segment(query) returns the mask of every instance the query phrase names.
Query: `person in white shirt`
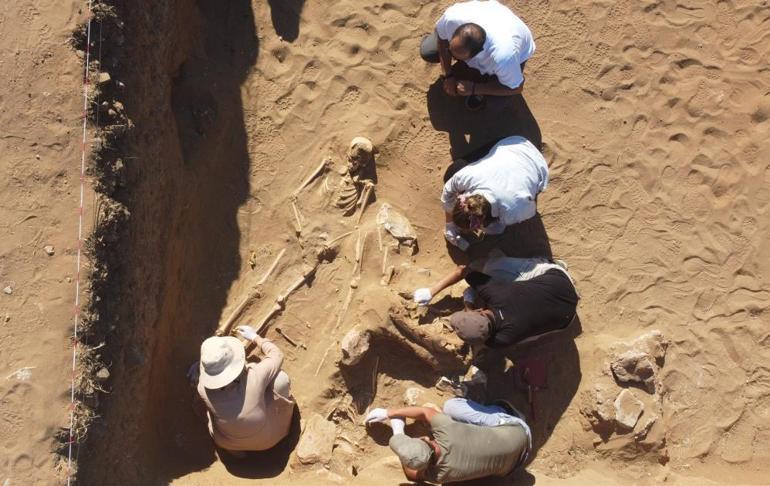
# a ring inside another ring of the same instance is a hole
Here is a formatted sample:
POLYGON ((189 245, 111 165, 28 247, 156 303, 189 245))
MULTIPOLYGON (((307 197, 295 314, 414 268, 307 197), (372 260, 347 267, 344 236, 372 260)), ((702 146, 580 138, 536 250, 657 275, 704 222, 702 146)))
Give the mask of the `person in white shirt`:
POLYGON ((522 222, 535 216, 537 211, 536 198, 548 185, 548 166, 541 153, 527 140, 520 136, 512 136, 503 139, 493 146, 486 156, 462 168, 446 182, 441 197, 441 201, 446 214, 445 238, 464 252, 470 245, 462 235, 470 233, 502 234, 507 226, 522 222))
POLYGON ((523 69, 526 62, 535 52, 535 43, 531 32, 527 25, 508 8, 494 0, 474 0, 455 4, 448 8, 438 21, 434 33, 423 39, 420 50, 422 58, 428 62, 441 63, 444 90, 450 95, 472 96, 476 95, 509 96, 521 93, 524 85, 523 69), (485 76, 485 81, 456 79, 452 59, 465 63, 485 76))

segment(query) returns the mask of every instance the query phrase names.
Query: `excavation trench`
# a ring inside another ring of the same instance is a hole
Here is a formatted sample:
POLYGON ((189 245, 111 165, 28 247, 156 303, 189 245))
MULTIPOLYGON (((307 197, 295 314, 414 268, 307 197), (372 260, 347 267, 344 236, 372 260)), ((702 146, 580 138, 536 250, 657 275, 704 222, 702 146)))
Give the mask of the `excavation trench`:
MULTIPOLYGON (((254 150, 257 143, 246 125, 248 120, 262 120, 260 113, 242 106, 243 87, 260 54, 259 37, 251 4, 243 0, 228 2, 180 0, 169 2, 142 1, 116 5, 121 28, 104 34, 120 35, 123 55, 101 65, 126 87, 113 95, 120 99, 133 126, 120 142, 126 173, 113 196, 125 204, 131 216, 121 232, 119 264, 112 268, 121 287, 112 308, 114 328, 107 340, 111 361, 111 391, 101 402, 80 462, 79 478, 82 484, 136 484, 165 483, 211 466, 217 458, 203 420, 193 415, 186 369, 196 360, 200 341, 211 335, 233 305, 227 305, 250 292, 236 281, 245 269, 244 248, 253 255, 252 267, 262 271, 284 245, 288 250, 264 288, 267 294, 285 286, 308 261, 316 234, 340 230, 330 222, 306 229, 307 238, 299 242, 285 228, 272 226, 277 235, 260 235, 264 241, 254 241, 241 230, 268 224, 276 215, 259 213, 262 203, 254 195, 264 180, 255 175, 254 150)), ((331 260, 325 262, 281 312, 282 327, 310 350, 305 356, 291 344, 272 334, 287 353, 286 369, 293 375, 295 389, 303 389, 307 407, 337 417, 352 405, 355 415, 362 414, 373 398, 371 388, 380 377, 389 394, 399 396, 410 382, 427 388, 440 376, 399 344, 395 328, 390 329, 390 338, 377 338, 376 348, 357 368, 336 372, 337 345, 327 336, 345 330, 345 315, 355 316, 363 301, 352 294, 344 305, 347 277, 354 252, 370 252, 353 266, 355 274, 370 273, 379 286, 381 256, 371 253, 381 235, 372 233, 370 222, 360 249, 361 232, 340 240, 331 260), (324 312, 318 313, 312 301, 327 302, 324 312), (350 255, 336 258, 340 247, 350 255), (372 376, 372 363, 382 363, 372 376), (340 318, 340 301, 345 308, 340 318)), ((288 440, 249 467, 231 473, 248 477, 273 477, 284 471, 299 434, 300 410, 288 440)), ((257 318, 270 306, 269 299, 258 299, 244 310, 244 318, 257 318)), ((365 432, 347 415, 343 429, 365 442, 365 432)), ((376 325, 387 325, 386 301, 375 316, 376 325)), ((309 212, 325 203, 317 198, 308 202, 309 212)), ((259 93, 250 93, 251 106, 259 105, 259 93)))

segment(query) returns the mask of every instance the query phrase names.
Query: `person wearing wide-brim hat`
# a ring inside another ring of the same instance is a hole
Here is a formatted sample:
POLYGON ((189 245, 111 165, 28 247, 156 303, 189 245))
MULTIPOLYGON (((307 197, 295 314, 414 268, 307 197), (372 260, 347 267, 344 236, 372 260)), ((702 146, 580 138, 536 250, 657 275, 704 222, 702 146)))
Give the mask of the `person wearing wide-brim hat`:
POLYGON ((281 368, 284 355, 273 342, 258 335, 254 329, 248 326, 240 326, 237 330, 241 336, 255 343, 262 351, 264 358, 258 363, 247 362, 243 344, 235 337, 211 337, 202 342, 197 392, 207 408, 210 433, 216 445, 236 456, 242 456, 245 451, 258 451, 270 449, 288 434, 295 404, 291 396, 289 377, 281 368))

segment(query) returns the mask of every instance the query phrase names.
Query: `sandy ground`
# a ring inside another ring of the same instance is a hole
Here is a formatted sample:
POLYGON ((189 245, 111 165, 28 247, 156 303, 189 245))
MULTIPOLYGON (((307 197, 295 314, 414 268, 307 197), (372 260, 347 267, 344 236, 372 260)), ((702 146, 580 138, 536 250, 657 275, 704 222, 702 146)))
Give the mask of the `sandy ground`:
MULTIPOLYGON (((77 21, 82 20, 80 2, 14 1, 4 5, 0 14, 0 211, 0 286, 11 291, 0 293, 0 481, 4 484, 56 484, 56 457, 51 454, 54 436, 69 419, 71 352, 70 338, 73 314, 80 148, 82 113, 82 64, 67 43, 77 21), (49 255, 44 248, 53 246, 53 254, 49 255)), ((87 228, 92 221, 86 217, 87 228)))
MULTIPOLYGON (((423 64, 416 53, 421 39, 449 2, 405 0, 371 4, 357 0, 217 3, 177 1, 124 12, 126 59, 115 70, 126 82, 125 107, 136 128, 125 145, 131 221, 126 231, 121 308, 113 346, 112 391, 80 459, 84 484, 234 484, 261 479, 266 484, 397 484, 401 476, 380 430, 366 431, 359 422, 368 404, 401 405, 407 387, 425 389, 424 399, 437 402, 448 397, 431 389, 440 373, 399 339, 382 338, 353 370, 339 369, 339 340, 353 326, 386 326, 389 306, 401 304, 395 292, 425 285, 452 267, 441 232, 443 221, 438 199, 443 174, 453 159, 508 133, 542 140, 552 182, 538 202, 555 256, 566 260, 578 284, 583 335, 548 355, 550 387, 538 393, 540 419, 535 424, 536 458, 515 484, 764 484, 770 471, 769 258, 767 246, 770 197, 770 74, 766 67, 770 8, 753 2, 629 1, 520 2, 514 9, 533 29, 539 50, 527 65, 525 100, 490 104, 481 114, 468 114, 459 101, 444 97, 434 84, 439 68, 423 64), (183 376, 200 343, 250 292, 259 291, 238 322, 258 322, 314 258, 319 242, 348 232, 308 285, 294 292, 268 333, 284 351, 303 424, 315 413, 331 417, 338 429, 329 465, 301 466, 290 452, 300 436, 300 422, 278 450, 237 465, 219 460, 193 412, 183 376), (588 420, 602 389, 614 397, 619 391, 606 370, 614 349, 653 329, 670 342, 654 394, 633 390, 646 406, 642 420, 657 416, 643 440, 626 433, 599 434, 588 420), (358 225, 333 205, 349 140, 363 134, 377 145, 375 198, 358 225), (417 255, 389 250, 389 236, 379 239, 375 216, 384 201, 411 219, 420 243, 417 255), (290 195, 327 155, 335 166, 303 190, 297 204, 302 230, 298 238, 290 195), (380 284, 384 251, 396 272, 389 286, 380 284), (265 285, 256 284, 283 249, 283 257, 265 285), (308 348, 294 347, 275 332, 277 326, 308 348), (356 267, 357 241, 364 241, 360 269, 356 267)), ((80 84, 78 59, 63 44, 78 18, 76 8, 17 2, 18 7, 2 14, 0 25, 29 26, 0 30, 6 88, 2 95, 3 225, 0 278, 14 286, 13 295, 1 294, 0 355, 2 473, 13 482, 52 481, 51 434, 66 416, 66 367, 74 264, 70 244, 74 219, 80 84), (25 366, 35 366, 28 381, 4 377, 25 366), (57 247, 51 258, 41 250, 48 243, 57 247)), ((504 373, 489 392, 524 404, 525 397, 504 373)))

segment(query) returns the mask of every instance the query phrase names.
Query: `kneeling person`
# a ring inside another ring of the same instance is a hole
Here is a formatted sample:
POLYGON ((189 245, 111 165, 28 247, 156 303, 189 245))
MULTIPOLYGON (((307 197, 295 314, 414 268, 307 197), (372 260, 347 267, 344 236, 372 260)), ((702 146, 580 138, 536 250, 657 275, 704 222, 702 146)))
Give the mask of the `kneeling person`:
POLYGON ((531 337, 566 328, 575 316, 579 298, 569 275, 564 268, 545 259, 517 258, 502 256, 494 256, 487 259, 474 262, 467 266, 460 266, 432 287, 416 289, 414 293, 415 302, 420 305, 427 305, 435 295, 464 278, 470 286, 463 295, 467 310, 453 313, 450 317, 450 324, 461 339, 471 344, 484 344, 489 347, 506 347, 531 337))
POLYGON ((531 445, 531 434, 526 422, 501 405, 483 405, 464 399, 451 399, 445 403, 443 413, 429 407, 381 408, 373 409, 365 419, 367 423, 389 421, 394 433, 389 442, 390 447, 399 457, 407 479, 414 481, 425 480, 438 483, 462 481, 491 476, 506 476, 524 463, 531 445), (404 434, 404 421, 407 417, 429 423, 432 437, 412 438, 404 434))
POLYGON ((242 326, 237 329, 241 336, 255 343, 266 356, 258 363, 246 363, 244 347, 236 337, 210 337, 201 344, 200 373, 197 390, 208 411, 209 431, 216 445, 238 457, 246 451, 260 451, 272 448, 289 433, 295 402, 291 399, 289 376, 281 370, 283 354, 278 347, 269 340, 261 337, 250 326, 242 326))

